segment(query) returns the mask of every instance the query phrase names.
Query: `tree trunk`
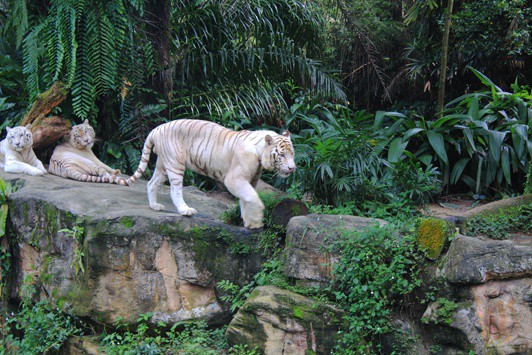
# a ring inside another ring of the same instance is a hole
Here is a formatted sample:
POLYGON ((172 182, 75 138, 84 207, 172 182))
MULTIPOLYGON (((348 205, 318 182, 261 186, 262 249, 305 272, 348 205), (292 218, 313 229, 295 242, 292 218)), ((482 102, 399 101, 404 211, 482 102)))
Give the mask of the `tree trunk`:
POLYGON ((445 92, 446 75, 448 55, 448 47, 452 17, 452 12, 453 8, 454 0, 448 0, 447 8, 445 16, 445 21, 443 37, 442 44, 442 49, 440 73, 439 84, 438 88, 437 111, 437 116, 441 117, 443 109, 445 92))
POLYGON ((158 62, 160 69, 160 74, 155 76, 155 89, 163 94, 167 105, 166 109, 163 113, 167 118, 171 119, 171 103, 173 96, 173 79, 175 70, 171 55, 171 35, 170 24, 171 4, 171 0, 151 0, 146 3, 150 8, 147 12, 149 15, 149 20, 147 23, 147 31, 157 52, 158 62))
POLYGON ((28 124, 36 125, 37 124, 58 105, 66 99, 69 91, 67 86, 60 82, 55 82, 48 90, 38 95, 35 101, 30 109, 23 118, 21 125, 24 126, 28 124))

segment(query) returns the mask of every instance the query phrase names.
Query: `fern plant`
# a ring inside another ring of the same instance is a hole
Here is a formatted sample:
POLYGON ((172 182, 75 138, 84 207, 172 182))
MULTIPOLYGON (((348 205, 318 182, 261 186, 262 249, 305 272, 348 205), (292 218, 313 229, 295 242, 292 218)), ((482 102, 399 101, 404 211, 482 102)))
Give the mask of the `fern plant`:
MULTIPOLYGON (((72 108, 75 115, 82 119, 94 117, 97 112, 95 104, 97 97, 120 91, 125 82, 135 85, 141 84, 154 69, 151 62, 138 61, 137 51, 152 51, 142 31, 137 31, 138 17, 143 12, 143 1, 103 0, 84 1, 72 0, 51 0, 45 17, 36 17, 23 41, 23 70, 29 95, 31 100, 54 81, 60 80, 72 89, 72 108)), ((17 17, 28 18, 27 7, 13 5, 18 12, 17 17)), ((21 22, 19 34, 28 24, 21 22)))

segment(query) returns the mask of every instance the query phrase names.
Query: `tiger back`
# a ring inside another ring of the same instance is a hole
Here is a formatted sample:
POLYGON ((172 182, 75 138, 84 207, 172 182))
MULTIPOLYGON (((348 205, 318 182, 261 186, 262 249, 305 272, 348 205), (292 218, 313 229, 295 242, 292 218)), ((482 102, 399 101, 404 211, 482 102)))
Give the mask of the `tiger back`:
POLYGON ((51 159, 50 158, 49 172, 55 175, 79 181, 99 183, 111 183, 123 185, 127 185, 125 179, 118 176, 119 170, 111 168, 99 160, 92 151, 92 147, 94 143, 95 135, 94 129, 89 124, 87 119, 83 124, 73 126, 68 139, 64 141, 54 149, 51 159))

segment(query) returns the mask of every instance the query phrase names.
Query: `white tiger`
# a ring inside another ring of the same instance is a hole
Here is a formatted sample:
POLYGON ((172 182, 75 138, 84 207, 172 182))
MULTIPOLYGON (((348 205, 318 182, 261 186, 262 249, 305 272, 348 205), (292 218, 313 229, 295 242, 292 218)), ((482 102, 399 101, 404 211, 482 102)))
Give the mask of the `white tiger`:
POLYGON ((73 126, 68 138, 55 148, 51 157, 49 167, 49 172, 55 175, 79 181, 101 183, 113 183, 123 185, 127 185, 124 178, 117 176, 121 170, 114 169, 101 162, 95 155, 91 149, 94 143, 95 135, 94 129, 89 124, 87 119, 81 124, 73 126))
POLYGON ((25 173, 31 175, 43 175, 47 173, 41 161, 36 156, 32 148, 33 140, 33 136, 30 130, 31 125, 24 126, 26 127, 20 126, 13 128, 7 127, 7 135, 5 139, 0 142, 0 168, 3 168, 5 172, 12 173, 25 173))
POLYGON ((215 123, 201 120, 183 119, 163 124, 152 130, 145 141, 139 166, 135 173, 127 181, 128 185, 141 177, 145 171, 152 150, 158 155, 155 171, 147 186, 149 206, 155 210, 162 210, 166 207, 157 202, 157 193, 159 186, 169 179, 171 187, 171 198, 179 214, 188 216, 197 213, 196 209, 189 207, 185 202, 182 195, 183 177, 186 168, 223 182, 229 191, 240 200, 241 214, 245 227, 252 229, 261 228, 264 210, 264 206, 255 189, 263 168, 270 171, 274 171, 285 178, 296 169, 294 158, 294 149, 287 131, 280 135, 271 131, 233 131, 215 123))

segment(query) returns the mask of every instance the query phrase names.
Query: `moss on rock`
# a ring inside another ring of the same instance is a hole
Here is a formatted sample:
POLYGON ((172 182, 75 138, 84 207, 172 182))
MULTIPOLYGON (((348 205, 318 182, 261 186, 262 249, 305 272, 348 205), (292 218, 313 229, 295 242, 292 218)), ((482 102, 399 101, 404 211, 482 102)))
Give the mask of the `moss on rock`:
POLYGON ((417 232, 417 242, 420 249, 424 251, 426 257, 433 260, 439 257, 450 233, 450 229, 446 221, 436 218, 427 218, 422 220, 421 219, 417 232))

